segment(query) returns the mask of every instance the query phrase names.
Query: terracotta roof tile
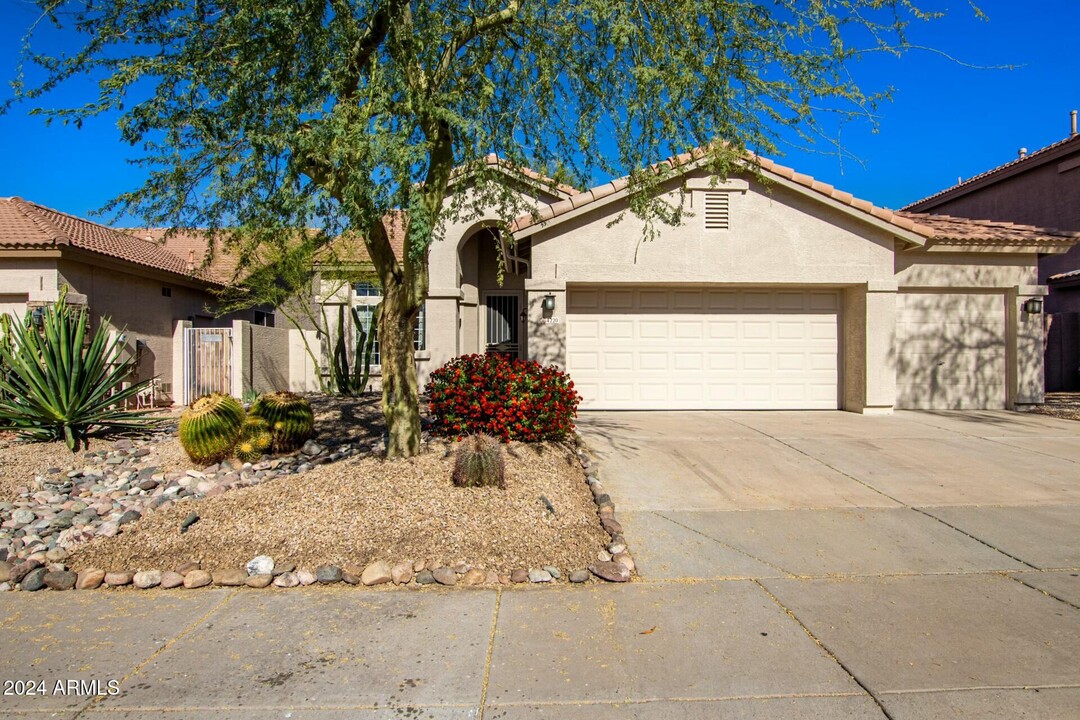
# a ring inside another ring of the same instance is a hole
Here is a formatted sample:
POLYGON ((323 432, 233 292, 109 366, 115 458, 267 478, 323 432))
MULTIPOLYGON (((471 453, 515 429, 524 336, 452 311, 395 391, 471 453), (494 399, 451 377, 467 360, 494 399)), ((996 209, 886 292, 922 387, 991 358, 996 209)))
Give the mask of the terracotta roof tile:
POLYGON ((552 178, 543 175, 527 167, 520 167, 513 165, 507 161, 500 158, 495 153, 491 153, 484 157, 485 164, 490 165, 495 165, 518 172, 539 183, 550 188, 553 188, 564 194, 572 196, 582 192, 579 189, 564 183, 560 183, 552 178))
POLYGON ((1055 244, 1080 242, 1080 231, 1066 231, 1005 222, 963 218, 937 214, 912 213, 900 211, 896 213, 902 218, 906 218, 930 230, 929 239, 945 243, 1009 245, 1055 244))
POLYGON ((1073 142, 1080 143, 1080 135, 1071 136, 1028 154, 1021 158, 1017 158, 944 189, 905 206, 901 209, 907 211, 930 201, 937 199, 989 177, 1024 164, 1032 164, 1041 159, 1048 153, 1073 142))
POLYGON ((16 197, 0 199, 0 247, 24 249, 60 248, 67 246, 118 259, 126 262, 204 281, 216 282, 210 277, 190 267, 187 261, 170 252, 160 245, 129 233, 54 210, 16 197))

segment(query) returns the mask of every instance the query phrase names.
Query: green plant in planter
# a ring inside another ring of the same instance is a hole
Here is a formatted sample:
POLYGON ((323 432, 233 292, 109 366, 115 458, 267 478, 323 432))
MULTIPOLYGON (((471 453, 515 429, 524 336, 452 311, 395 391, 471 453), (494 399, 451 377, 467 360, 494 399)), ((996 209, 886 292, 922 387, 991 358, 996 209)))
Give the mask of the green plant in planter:
POLYGON ((199 398, 182 414, 179 427, 179 435, 182 446, 193 461, 205 464, 215 463, 229 456, 240 437, 244 425, 245 413, 241 403, 230 396, 218 393, 214 393, 199 398))
POLYGON ((310 403, 304 398, 291 392, 275 392, 262 394, 252 405, 249 412, 251 416, 265 420, 270 429, 273 453, 291 452, 301 447, 314 433, 314 417, 310 403))
POLYGON ((261 418, 249 416, 244 422, 240 438, 235 447, 235 456, 243 462, 256 462, 271 448, 272 438, 268 424, 261 418))
POLYGON ((454 484, 459 487, 497 487, 505 489, 505 460, 500 442, 494 437, 482 433, 466 437, 460 444, 456 452, 455 465, 452 476, 454 484))
POLYGON ((124 406, 151 383, 150 379, 123 387, 131 375, 132 363, 123 359, 123 344, 119 333, 110 339, 109 318, 103 318, 87 342, 88 320, 86 308, 75 309, 68 305, 63 293, 57 303, 44 307, 37 325, 28 320, 4 322, 0 353, 0 429, 12 431, 25 438, 41 441, 63 440, 72 451, 85 444, 88 435, 146 431, 159 424, 159 420, 147 416, 147 411, 130 411, 124 406))

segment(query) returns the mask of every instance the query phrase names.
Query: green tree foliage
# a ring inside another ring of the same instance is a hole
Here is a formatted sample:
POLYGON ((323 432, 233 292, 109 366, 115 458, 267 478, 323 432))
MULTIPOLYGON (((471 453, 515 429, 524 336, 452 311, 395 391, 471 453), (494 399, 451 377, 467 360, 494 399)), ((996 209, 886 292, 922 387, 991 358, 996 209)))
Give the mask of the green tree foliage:
MULTIPOLYGON (((867 117, 879 98, 858 88, 847 67, 861 53, 903 49, 906 24, 929 16, 905 0, 159 0, 37 0, 52 24, 76 30, 86 43, 61 58, 26 52, 46 76, 41 82, 17 82, 19 98, 39 99, 59 84, 88 74, 98 81, 98 98, 82 107, 41 109, 48 118, 79 123, 101 112, 119 110, 121 137, 135 148, 148 173, 145 184, 118 198, 112 207, 142 215, 150 225, 251 231, 244 243, 284 247, 299 229, 318 228, 317 245, 347 230, 362 238, 385 296, 378 331, 382 356, 383 404, 391 455, 413 455, 419 448, 418 386, 412 356, 413 325, 428 290, 428 249, 442 221, 495 206, 506 220, 528 210, 500 181, 502 173, 478 160, 494 151, 510 165, 561 171, 558 179, 583 184, 596 177, 630 172, 631 210, 649 223, 680 221, 679 210, 661 201, 658 189, 673 169, 652 164, 676 152, 706 146, 706 164, 722 175, 747 147, 772 153, 778 137, 792 133, 816 136, 821 112, 867 117), (399 209, 409 213, 402 257, 393 252, 384 220, 399 209)), ((223 233, 223 242, 238 243, 234 233, 223 233)))

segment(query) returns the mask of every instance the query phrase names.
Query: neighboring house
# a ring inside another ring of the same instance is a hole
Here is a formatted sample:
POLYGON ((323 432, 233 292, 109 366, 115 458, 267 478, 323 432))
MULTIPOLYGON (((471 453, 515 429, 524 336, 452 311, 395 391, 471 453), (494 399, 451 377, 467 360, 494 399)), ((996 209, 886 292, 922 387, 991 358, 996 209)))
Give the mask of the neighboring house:
MULTIPOLYGON (((1064 253, 1080 240, 1080 235, 1028 226, 888 211, 765 159, 760 159, 760 179, 748 170, 721 181, 709 177, 689 155, 674 160, 681 173, 665 187, 668 202, 684 202, 692 215, 679 227, 660 226, 657 239, 642 242, 642 225, 632 215, 611 224, 627 207, 627 181, 622 178, 584 192, 552 186, 534 173, 524 177, 520 192, 538 203, 537 215, 519 218, 512 227, 516 243, 503 242, 496 215, 448 225, 430 249, 430 289, 417 359, 422 384, 431 370, 459 354, 498 351, 565 367, 584 399, 582 409, 835 409, 884 414, 895 408, 1006 408, 1043 401, 1042 318, 1024 311, 1026 301, 1046 294, 1036 275, 1039 255, 1064 253), (495 278, 500 253, 508 270, 502 286, 495 278)), ((359 287, 350 302, 371 302, 369 287, 359 287)))
MULTIPOLYGON (((1070 136, 1030 154, 1023 148, 1016 159, 907 206, 904 210, 1028 224, 1080 232, 1080 135, 1077 131, 1077 114, 1074 110, 1071 117, 1070 136)), ((1041 256, 1038 263, 1038 282, 1049 287, 1045 307, 1047 318, 1046 359, 1046 391, 1080 391, 1080 246, 1066 253, 1041 256)))
MULTIPOLYGON (((271 307, 216 317, 214 290, 231 280, 231 266, 225 261, 204 266, 205 247, 200 255, 196 241, 182 237, 160 245, 160 233, 146 237, 104 226, 17 198, 0 198, 0 312, 21 317, 57 300, 61 289, 67 287, 67 302, 87 307, 94 327, 106 316, 113 331, 124 333, 127 350, 138 364, 131 381, 159 377, 157 404, 181 402, 181 389, 173 387, 179 377, 183 352, 177 329, 186 326, 206 328, 234 328, 236 320, 257 324, 273 324, 271 307)), ((247 366, 236 378, 250 388, 254 353, 246 352, 247 366)), ((288 384, 287 372, 272 378, 288 384)), ((239 346, 252 347, 245 339, 239 346)))

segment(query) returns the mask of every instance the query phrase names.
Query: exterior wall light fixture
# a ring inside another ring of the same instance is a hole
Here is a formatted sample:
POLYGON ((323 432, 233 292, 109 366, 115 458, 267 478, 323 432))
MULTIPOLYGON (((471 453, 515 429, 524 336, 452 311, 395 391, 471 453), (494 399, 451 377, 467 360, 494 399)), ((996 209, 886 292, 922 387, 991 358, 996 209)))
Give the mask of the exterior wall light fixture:
POLYGON ((1022 306, 1025 312, 1032 315, 1037 315, 1042 313, 1043 307, 1043 299, 1036 297, 1032 297, 1025 301, 1022 306))
POLYGON ((543 296, 541 307, 544 318, 551 318, 555 309, 556 301, 555 296, 551 294, 543 296))

